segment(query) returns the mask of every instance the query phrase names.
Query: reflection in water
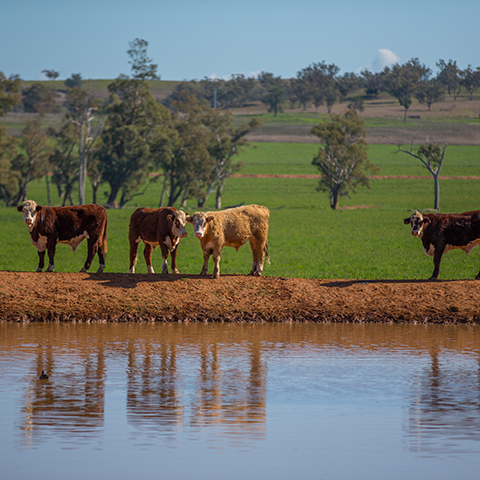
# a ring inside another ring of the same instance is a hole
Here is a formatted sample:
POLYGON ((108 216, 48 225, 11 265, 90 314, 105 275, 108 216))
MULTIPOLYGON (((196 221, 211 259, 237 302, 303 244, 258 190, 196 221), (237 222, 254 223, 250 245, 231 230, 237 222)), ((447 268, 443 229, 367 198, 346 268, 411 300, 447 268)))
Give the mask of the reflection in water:
POLYGON ((310 425, 323 415, 337 418, 337 430, 346 412, 359 419, 364 411, 375 413, 382 404, 394 408, 410 452, 420 455, 466 454, 480 451, 480 329, 475 327, 364 325, 266 324, 259 325, 107 324, 92 325, 58 324, 24 325, 1 323, 0 365, 5 395, 14 398, 11 409, 0 414, 0 427, 15 423, 15 439, 20 448, 32 449, 53 441, 62 443, 62 448, 78 449, 86 445, 102 451, 111 428, 127 432, 126 438, 117 435, 115 449, 121 452, 129 448, 168 445, 177 448, 201 444, 211 449, 237 448, 241 450, 267 447, 281 437, 268 435, 269 431, 281 432, 283 422, 294 426, 299 451, 304 451, 307 445, 329 441, 332 435, 325 426, 312 431, 310 425), (305 419, 302 415, 304 405, 316 405, 316 416, 305 419), (287 416, 278 418, 268 414, 277 410, 280 405, 287 416), (341 407, 339 418, 325 414, 341 407), (38 380, 43 369, 49 374, 49 380, 38 380))
MULTIPOLYGON (((431 363, 420 377, 414 390, 410 409, 409 432, 413 451, 438 454, 462 452, 467 448, 463 440, 480 442, 480 375, 479 356, 475 359, 458 358, 450 356, 443 360, 438 348, 434 346, 430 351, 431 363), (444 443, 438 442, 439 438, 443 439, 444 443)), ((479 451, 479 443, 474 443, 472 451, 479 451)))

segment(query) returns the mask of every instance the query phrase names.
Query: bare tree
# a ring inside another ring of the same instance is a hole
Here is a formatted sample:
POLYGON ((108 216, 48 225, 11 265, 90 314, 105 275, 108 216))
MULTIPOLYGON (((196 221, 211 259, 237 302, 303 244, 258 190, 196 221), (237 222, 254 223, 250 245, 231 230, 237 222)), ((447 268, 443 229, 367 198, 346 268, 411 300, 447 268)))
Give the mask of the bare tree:
POLYGON ((423 165, 431 174, 434 180, 434 190, 435 194, 434 207, 435 210, 439 210, 440 206, 439 202, 440 194, 439 178, 440 172, 445 156, 447 145, 444 145, 442 149, 438 144, 429 141, 427 136, 425 143, 418 148, 415 153, 413 143, 412 143, 409 150, 402 148, 402 144, 397 145, 399 151, 407 154, 421 161, 423 165))

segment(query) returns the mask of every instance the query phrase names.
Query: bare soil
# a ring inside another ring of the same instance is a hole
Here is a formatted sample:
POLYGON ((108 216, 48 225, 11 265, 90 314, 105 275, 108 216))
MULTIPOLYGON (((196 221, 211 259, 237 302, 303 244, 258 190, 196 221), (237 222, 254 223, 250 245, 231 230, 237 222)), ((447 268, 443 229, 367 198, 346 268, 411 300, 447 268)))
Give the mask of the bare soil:
POLYGON ((331 280, 273 277, 252 277, 240 275, 225 275, 217 279, 194 275, 54 273, 0 272, 0 321, 16 321, 21 322, 42 321, 101 322, 112 321, 241 322, 288 321, 333 322, 422 323, 475 324, 480 323, 480 281, 470 280, 449 281, 397 280, 331 280))

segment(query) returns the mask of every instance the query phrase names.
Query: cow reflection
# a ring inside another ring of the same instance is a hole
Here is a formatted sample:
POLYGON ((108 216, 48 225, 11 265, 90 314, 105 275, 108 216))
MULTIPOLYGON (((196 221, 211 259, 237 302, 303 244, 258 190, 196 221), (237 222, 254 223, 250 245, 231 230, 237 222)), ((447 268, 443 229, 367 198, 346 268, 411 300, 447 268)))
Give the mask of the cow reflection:
POLYGON ((254 433, 264 432, 265 425, 266 393, 266 368, 262 361, 261 351, 259 342, 255 342, 247 346, 243 354, 239 354, 238 348, 230 351, 214 343, 210 345, 202 345, 200 353, 201 362, 197 398, 192 407, 193 415, 190 423, 195 426, 218 424, 234 427, 229 429, 229 434, 254 433))
POLYGON ((163 432, 174 430, 176 424, 181 423, 183 411, 177 387, 177 367, 176 344, 163 344, 152 346, 151 344, 137 345, 130 343, 128 350, 127 416, 130 423, 139 429, 156 430, 163 432))
MULTIPOLYGON (((480 364, 476 371, 461 361, 449 362, 449 358, 442 359, 436 348, 430 351, 431 365, 418 383, 410 410, 409 423, 409 433, 413 450, 431 453, 455 453, 455 439, 472 440, 480 443, 480 364)), ((465 357, 465 362, 471 361, 471 357, 465 357)))
POLYGON ((104 424, 105 396, 105 357, 102 349, 77 351, 74 360, 70 358, 68 364, 64 358, 55 357, 53 349, 50 344, 45 347, 39 345, 36 357, 36 369, 38 374, 44 369, 49 375, 49 380, 38 380, 39 374, 34 377, 26 394, 24 412, 24 421, 21 428, 24 434, 24 440, 27 444, 33 441, 40 441, 42 434, 48 431, 54 432, 69 442, 83 441, 99 435, 104 424))
POLYGON ((193 349, 181 357, 181 362, 177 357, 177 347, 174 343, 151 344, 137 344, 133 342, 129 346, 128 363, 127 408, 128 421, 139 431, 147 431, 176 437, 179 426, 201 427, 211 425, 219 425, 229 427, 229 434, 254 433, 263 432, 265 424, 266 370, 262 361, 260 346, 258 342, 241 349, 237 346, 231 349, 217 343, 201 343, 198 349, 198 355, 193 349))

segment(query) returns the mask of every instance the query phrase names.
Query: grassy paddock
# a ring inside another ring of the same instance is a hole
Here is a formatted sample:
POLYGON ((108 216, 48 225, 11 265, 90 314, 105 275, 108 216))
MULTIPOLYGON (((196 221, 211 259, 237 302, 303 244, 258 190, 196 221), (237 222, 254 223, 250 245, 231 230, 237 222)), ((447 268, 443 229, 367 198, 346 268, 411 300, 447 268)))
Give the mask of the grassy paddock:
MULTIPOLYGON (((420 240, 412 237, 403 220, 415 209, 427 209, 433 207, 433 180, 394 179, 372 180, 372 189, 361 188, 350 198, 340 198, 340 207, 370 206, 367 208, 357 208, 333 211, 328 207, 328 194, 315 191, 317 180, 294 178, 233 178, 228 181, 223 197, 223 206, 252 203, 265 204, 271 211, 269 242, 271 263, 265 270, 266 275, 314 278, 402 279, 428 278, 433 270, 433 261, 423 253, 420 240)), ((259 144, 257 149, 248 149, 242 157, 246 164, 245 173, 297 174, 318 172, 311 166, 311 159, 318 146, 310 144, 259 144)), ((1 207, 0 214, 2 225, 0 232, 0 270, 34 271, 37 264, 37 254, 29 239, 28 231, 16 209, 1 207)), ((137 197, 123 210, 109 210, 107 272, 128 272, 128 222, 135 205, 158 206, 161 184, 151 184, 143 197, 137 197)), ((457 212, 480 208, 479 190, 480 182, 473 180, 442 180, 440 205, 443 212, 457 212)), ((426 175, 426 171, 405 154, 395 154, 395 146, 370 146, 370 157, 384 175, 426 175)), ((475 277, 480 267, 480 249, 475 249, 468 255, 454 250, 443 257, 440 279, 467 279, 475 277)), ((452 147, 448 148, 448 154, 443 173, 450 175, 480 175, 480 147, 452 147)), ((183 273, 199 273, 202 265, 202 256, 198 241, 193 235, 189 224, 187 238, 181 241, 178 257, 179 270, 183 273)), ((221 273, 247 273, 251 266, 251 253, 248 244, 237 252, 229 247, 224 249, 221 264, 221 273)), ((73 253, 66 245, 57 245, 56 271, 79 271, 86 257, 86 241, 73 253)), ((46 203, 45 181, 32 182, 29 195, 39 203, 46 203)), ((137 272, 146 273, 143 250, 140 246, 137 272)), ((160 253, 158 248, 154 253, 154 268, 161 270, 160 253)), ((52 187, 52 205, 61 201, 52 187)), ((207 207, 212 209, 214 199, 210 198, 207 207)), ((91 271, 97 268, 98 262, 96 258, 91 271)))

